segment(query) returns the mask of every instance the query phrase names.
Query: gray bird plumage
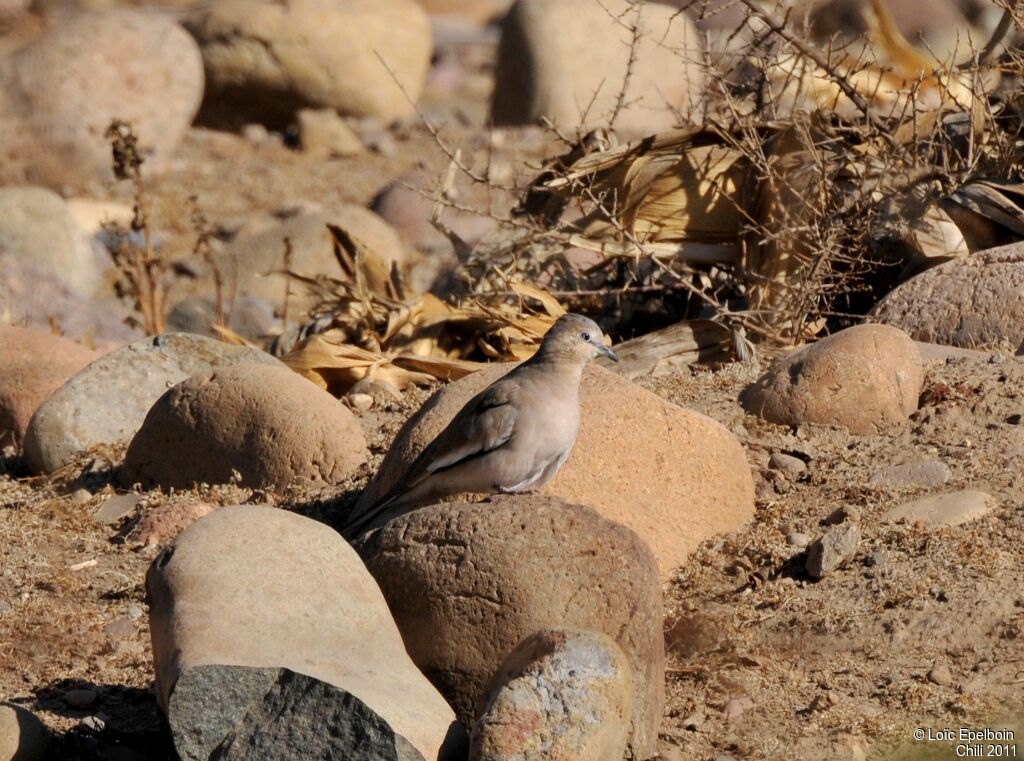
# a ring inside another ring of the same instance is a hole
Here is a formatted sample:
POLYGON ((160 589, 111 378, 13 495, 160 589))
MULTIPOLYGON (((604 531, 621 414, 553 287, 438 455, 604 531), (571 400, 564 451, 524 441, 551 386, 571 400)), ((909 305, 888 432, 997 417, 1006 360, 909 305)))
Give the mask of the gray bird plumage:
POLYGON ((350 538, 411 508, 451 495, 462 493, 512 493, 537 490, 553 478, 569 455, 578 433, 580 413, 579 388, 583 369, 599 353, 618 361, 613 352, 605 346, 600 328, 592 319, 569 313, 556 320, 535 355, 473 397, 438 436, 419 455, 396 485, 375 503, 349 517, 341 533, 350 538))

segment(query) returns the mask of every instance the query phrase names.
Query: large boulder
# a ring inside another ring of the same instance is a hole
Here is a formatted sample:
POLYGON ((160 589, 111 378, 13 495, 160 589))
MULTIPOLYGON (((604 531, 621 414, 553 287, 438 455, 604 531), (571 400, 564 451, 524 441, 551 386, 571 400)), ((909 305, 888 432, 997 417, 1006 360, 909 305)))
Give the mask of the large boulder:
POLYGON ((872 434, 887 426, 904 422, 917 408, 924 377, 922 358, 916 344, 903 331, 883 325, 861 325, 844 330, 783 357, 741 394, 741 402, 746 410, 770 422, 796 427, 806 423, 836 425, 858 434, 872 434))
POLYGON ((192 28, 200 43, 207 74, 210 118, 217 121, 243 116, 284 124, 302 107, 328 107, 343 115, 391 120, 412 114, 426 77, 432 50, 432 40, 428 17, 414 0, 287 0, 272 2, 265 0, 217 0, 192 28))
POLYGON ((483 712, 474 726, 470 761, 527 761, 531 759, 550 758, 566 761, 589 761, 593 759, 622 759, 625 754, 632 710, 632 685, 629 664, 621 650, 608 636, 593 632, 567 630, 548 630, 526 637, 502 663, 492 681, 483 712))
POLYGON ((170 158, 189 127, 201 101, 204 81, 201 57, 195 41, 166 15, 119 9, 111 12, 74 14, 59 21, 41 37, 0 61, 0 181, 33 182, 57 188, 81 185, 91 180, 112 177, 110 143, 104 135, 113 118, 131 122, 141 143, 158 165, 170 158))
POLYGON ((0 187, 0 261, 8 259, 25 259, 35 264, 72 290, 85 295, 91 295, 100 284, 101 274, 90 241, 79 228, 66 202, 52 190, 35 187, 0 187))
POLYGON ((504 19, 492 103, 492 119, 497 126, 534 123, 547 116, 558 128, 587 130, 611 124, 621 132, 646 134, 677 126, 680 120, 699 121, 702 116, 706 76, 700 35, 688 17, 674 8, 656 2, 632 3, 628 0, 516 0, 504 19), (633 25, 640 29, 637 44, 633 46, 633 25))
POLYGON ((313 484, 337 483, 364 463, 369 455, 361 426, 347 407, 325 391, 286 368, 254 363, 218 368, 209 374, 193 376, 168 391, 155 403, 129 446, 121 473, 123 483, 185 488, 198 483, 230 483, 238 476, 242 485, 260 488, 283 487, 294 483, 313 484))
POLYGON ((66 338, 104 345, 128 343, 143 337, 143 332, 125 323, 122 305, 114 303, 99 303, 64 284, 60 278, 41 264, 21 257, 0 258, 0 312, 8 323, 50 332, 56 327, 66 338))
POLYGON ((93 362, 67 382, 39 407, 29 424, 24 441, 24 455, 31 469, 37 473, 51 472, 70 461, 77 453, 96 445, 129 441, 141 426, 150 408, 168 389, 193 375, 209 372, 213 368, 243 362, 263 362, 283 367, 280 362, 266 353, 246 347, 234 346, 196 335, 168 334, 133 343, 116 350, 93 362))
POLYGON ((492 678, 507 655, 527 636, 545 629, 569 627, 607 634, 625 654, 631 669, 633 708, 629 726, 629 747, 636 758, 645 759, 654 755, 664 699, 664 656, 662 594, 657 565, 649 548, 633 531, 604 518, 593 509, 542 496, 503 496, 479 503, 438 504, 399 517, 363 539, 359 551, 384 594, 412 658, 467 724, 478 715, 492 678))
MULTIPOLYGON (((754 489, 745 453, 736 438, 719 423, 696 412, 679 407, 600 367, 587 368, 581 388, 582 422, 577 442, 560 474, 544 488, 544 493, 596 508, 606 518, 624 524, 637 533, 654 551, 662 576, 666 578, 707 537, 739 529, 753 517, 754 489)), ((443 429, 471 397, 511 369, 511 365, 503 364, 486 368, 439 390, 401 429, 373 482, 360 498, 360 508, 373 503, 396 483, 416 457, 443 429)))
MULTIPOLYGON (((157 700, 167 715, 176 750, 184 761, 205 761, 227 737, 290 733, 293 751, 317 746, 316 738, 335 728, 320 721, 340 709, 343 696, 317 686, 317 679, 359 700, 362 707, 349 705, 344 713, 378 732, 384 723, 431 761, 436 760, 449 735, 459 734, 450 708, 409 659, 383 596, 351 547, 327 525, 272 507, 234 506, 220 509, 193 524, 156 558, 147 577, 157 700), (298 692, 288 692, 297 675, 303 675, 298 692), (280 711, 282 692, 293 697, 280 711), (265 710, 276 702, 278 711, 265 710)), ((338 758, 359 758, 358 747, 349 747, 338 758)))
POLYGON ((52 334, 25 328, 0 326, 0 392, 0 447, 12 444, 19 446, 29 422, 39 405, 70 378, 101 354, 101 353, 52 334))
POLYGON ((950 261, 925 271, 897 287, 878 303, 867 318, 873 322, 896 326, 918 341, 966 348, 1005 348, 1024 354, 1024 245, 1016 243, 950 261))

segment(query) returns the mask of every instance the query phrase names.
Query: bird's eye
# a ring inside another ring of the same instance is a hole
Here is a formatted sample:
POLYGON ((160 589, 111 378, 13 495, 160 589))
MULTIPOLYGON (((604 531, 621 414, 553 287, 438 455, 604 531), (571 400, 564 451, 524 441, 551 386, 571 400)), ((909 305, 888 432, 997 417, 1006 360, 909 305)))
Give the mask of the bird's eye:
POLYGON ((590 342, 591 338, 591 336, 589 332, 583 331, 585 332, 581 333, 581 337, 584 342, 590 342))

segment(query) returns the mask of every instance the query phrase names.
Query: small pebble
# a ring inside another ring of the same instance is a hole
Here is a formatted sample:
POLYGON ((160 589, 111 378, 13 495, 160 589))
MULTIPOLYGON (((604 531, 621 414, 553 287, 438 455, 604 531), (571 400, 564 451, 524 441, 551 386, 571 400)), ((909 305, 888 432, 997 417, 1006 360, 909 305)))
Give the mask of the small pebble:
POLYGON ((353 394, 348 394, 346 398, 350 406, 354 409, 363 411, 371 409, 374 403, 374 398, 370 394, 360 393, 355 393, 353 394))
POLYGON ((98 733, 103 732, 106 726, 106 721, 99 716, 87 716, 80 723, 81 726, 93 732, 98 733))
POLYGON ((76 688, 66 692, 64 696, 65 703, 70 707, 77 710, 85 710, 92 706, 95 702, 98 696, 97 691, 93 688, 76 688))
POLYGON ((70 495, 73 502, 80 504, 87 502, 92 498, 92 494, 88 489, 82 488, 78 488, 70 495))
POLYGON ((738 698, 734 698, 728 701, 724 707, 723 712, 727 721, 732 722, 737 720, 747 711, 754 707, 752 699, 746 696, 738 698))
POLYGON ((952 675, 948 667, 944 664, 939 664, 933 665, 933 668, 928 672, 927 677, 931 682, 937 685, 946 687, 952 685, 953 681, 952 675))
POLYGON ((831 529, 810 545, 807 556, 806 571, 811 578, 819 580, 830 573, 840 568, 855 555, 861 540, 861 534, 855 525, 845 524, 831 529))
POLYGON ((805 462, 799 458, 780 452, 774 452, 769 459, 769 467, 784 474, 788 478, 792 480, 796 480, 807 471, 807 466, 805 462))
POLYGON ((810 542, 810 537, 806 534, 798 532, 791 532, 786 537, 787 544, 796 547, 806 547, 810 542))

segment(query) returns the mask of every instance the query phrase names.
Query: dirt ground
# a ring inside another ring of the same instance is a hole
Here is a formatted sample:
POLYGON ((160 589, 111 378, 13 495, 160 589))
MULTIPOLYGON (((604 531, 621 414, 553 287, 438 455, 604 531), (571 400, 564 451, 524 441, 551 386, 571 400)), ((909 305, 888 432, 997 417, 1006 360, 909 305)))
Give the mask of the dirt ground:
MULTIPOLYGON (((953 758, 953 742, 913 742, 912 730, 1008 725, 1024 732, 1024 481, 1023 362, 1010 358, 931 361, 922 407, 907 424, 879 435, 854 436, 819 425, 793 431, 747 416, 736 402, 739 390, 754 377, 757 368, 737 364, 714 372, 701 369, 648 379, 642 384, 667 399, 710 415, 734 431, 745 446, 758 486, 757 515, 746 530, 705 543, 666 588, 666 638, 669 650, 668 699, 661 736, 665 759, 953 758), (885 510, 924 491, 867 487, 868 476, 883 465, 935 458, 947 463, 953 478, 940 490, 983 489, 998 498, 999 508, 976 523, 940 530, 879 522, 885 510), (863 541, 849 565, 814 583, 803 571, 804 550, 787 544, 786 533, 820 534, 820 521, 838 507, 857 508, 863 541), (766 473, 771 452, 786 452, 806 461, 809 469, 795 483, 766 473), (939 664, 949 669, 950 684, 935 684, 927 676, 939 664)), ((273 502, 331 522, 365 483, 404 418, 422 402, 429 390, 418 390, 392 406, 360 414, 375 458, 356 478, 328 492, 271 495, 227 486, 171 495, 154 492, 120 525, 100 525, 93 516, 121 452, 95 452, 47 479, 25 478, 18 460, 8 459, 0 483, 0 655, 0 695, 34 709, 57 734, 55 759, 174 758, 151 692, 153 673, 149 654, 144 575, 157 550, 133 543, 130 530, 142 513, 168 501, 273 502), (68 688, 96 685, 98 701, 85 711, 70 710, 62 699, 68 688)))
MULTIPOLYGON (((758 490, 756 519, 745 530, 707 542, 666 587, 666 638, 669 649, 668 700, 660 738, 664 759, 955 758, 954 742, 913 740, 914 730, 1008 725, 1016 728, 1016 756, 1024 752, 1024 361, 986 357, 930 361, 921 409, 904 425, 878 435, 852 436, 838 429, 813 426, 795 431, 761 422, 741 411, 737 394, 758 372, 750 364, 691 370, 641 381, 657 395, 715 418, 735 433, 746 449, 758 490), (867 480, 880 466, 939 458, 953 471, 950 483, 933 490, 982 489, 999 499, 998 509, 975 523, 939 531, 879 521, 885 510, 930 490, 871 488, 867 480), (856 508, 863 539, 851 563, 815 583, 803 571, 804 549, 787 544, 787 533, 821 534, 821 520, 840 507, 856 508), (772 452, 786 452, 807 462, 806 474, 793 482, 766 467, 772 452), (927 676, 938 665, 951 677, 936 683, 927 676)), ((174 754, 153 698, 144 576, 158 549, 133 542, 130 532, 143 513, 168 502, 270 502, 330 522, 365 484, 401 423, 430 393, 417 389, 384 409, 360 413, 375 456, 359 476, 329 492, 274 495, 227 486, 174 494, 148 493, 142 507, 119 524, 103 526, 92 515, 106 498, 122 452, 114 449, 90 453, 49 478, 30 478, 17 457, 0 460, 0 698, 30 707, 56 732, 53 759, 172 759, 174 754), (63 695, 78 686, 96 686, 97 701, 84 710, 69 709, 63 695)), ((243 216, 314 203, 326 208, 340 201, 365 204, 390 181, 414 169, 439 178, 449 159, 429 131, 415 122, 389 134, 383 148, 354 158, 315 161, 276 138, 261 142, 200 127, 190 131, 173 170, 150 181, 155 227, 169 256, 186 256, 192 247, 191 196, 213 226, 243 216)), ((477 167, 513 167, 513 179, 528 173, 527 164, 558 150, 552 138, 535 132, 496 145, 481 128, 489 85, 488 46, 465 45, 451 53, 472 65, 460 91, 444 98, 427 95, 422 109, 444 126, 443 137, 477 167)), ((463 201, 483 209, 490 201, 486 188, 464 182, 463 201)), ((128 186, 94 187, 93 197, 131 201, 128 186)))

